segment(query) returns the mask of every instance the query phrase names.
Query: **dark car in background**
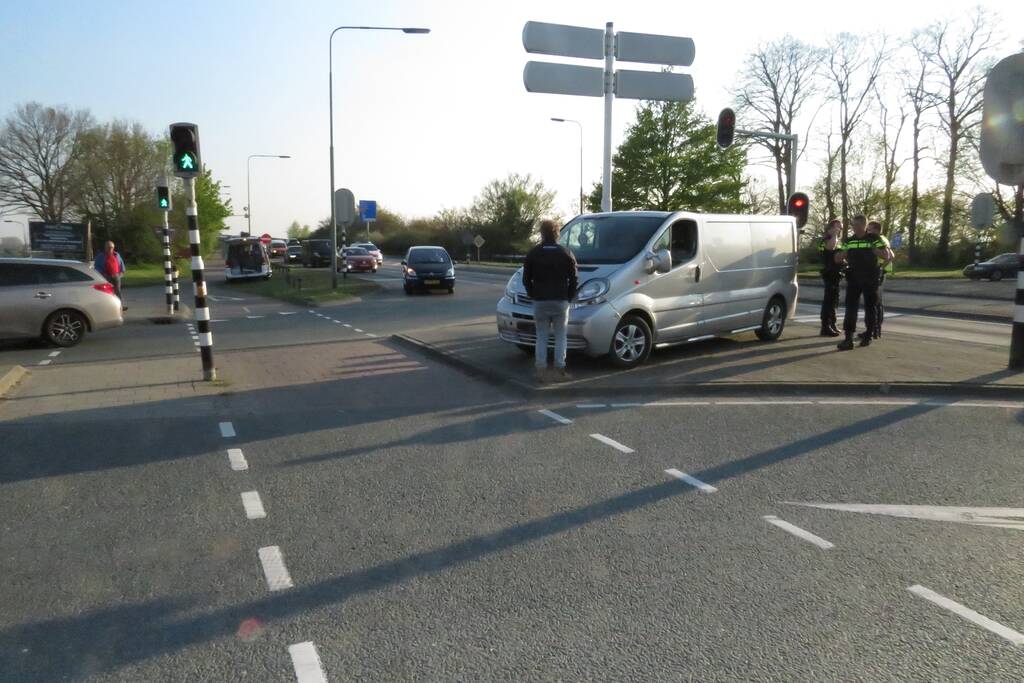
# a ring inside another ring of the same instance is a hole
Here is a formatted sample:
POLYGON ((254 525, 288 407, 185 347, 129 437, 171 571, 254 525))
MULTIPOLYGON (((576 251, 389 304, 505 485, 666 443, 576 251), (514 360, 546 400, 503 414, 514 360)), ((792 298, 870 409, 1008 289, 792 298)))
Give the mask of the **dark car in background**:
POLYGON ((402 262, 404 292, 409 295, 416 291, 427 291, 431 289, 447 289, 449 294, 454 293, 455 281, 454 263, 448 253, 443 247, 435 246, 414 246, 409 248, 402 262))
POLYGON ((1004 253, 976 265, 970 264, 963 269, 963 275, 973 280, 984 278, 997 282, 1005 277, 1012 277, 1017 275, 1019 271, 1019 255, 1012 253, 1004 253))
POLYGON ((331 241, 326 239, 312 239, 304 242, 302 246, 302 264, 307 267, 322 267, 329 266, 332 261, 332 250, 331 241))
POLYGON ((291 264, 297 264, 302 262, 303 249, 300 242, 300 244, 288 246, 285 258, 286 263, 291 264))

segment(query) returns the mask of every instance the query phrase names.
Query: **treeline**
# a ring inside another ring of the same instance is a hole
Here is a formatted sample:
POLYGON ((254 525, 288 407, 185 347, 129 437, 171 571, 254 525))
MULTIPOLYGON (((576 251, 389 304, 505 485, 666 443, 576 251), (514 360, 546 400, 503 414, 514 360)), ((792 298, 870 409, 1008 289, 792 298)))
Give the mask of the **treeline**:
MULTIPOLYGON (((0 127, 0 208, 24 210, 47 222, 91 222, 95 246, 112 239, 126 259, 137 262, 154 262, 161 258, 161 245, 154 228, 162 225, 162 218, 155 206, 155 183, 160 176, 171 178, 169 142, 146 131, 141 124, 119 120, 98 123, 88 111, 49 106, 32 102, 17 106, 0 127)), ((196 180, 196 195, 205 254, 217 248, 219 232, 225 228, 224 220, 231 214, 230 200, 221 200, 220 184, 207 169, 196 180)), ((177 248, 188 244, 182 184, 174 178, 172 184, 174 209, 170 217, 177 248)))
POLYGON ((960 264, 972 255, 974 241, 980 238, 990 252, 1008 248, 1014 240, 1008 223, 1024 209, 1024 186, 1000 187, 981 172, 978 149, 983 87, 989 68, 1004 55, 999 52, 1007 27, 994 15, 978 7, 953 18, 941 19, 900 36, 838 34, 814 44, 789 36, 759 46, 748 55, 734 91, 739 128, 799 135, 800 188, 786 187, 791 149, 787 141, 760 140, 748 142, 752 161, 774 168, 775 181, 770 188, 753 182, 748 192, 762 211, 783 211, 787 195, 796 189, 811 190, 815 223, 819 226, 832 216, 840 217, 847 227, 854 213, 869 214, 882 222, 888 234, 902 233, 911 264, 960 264), (993 192, 997 203, 996 227, 979 233, 969 227, 969 203, 977 192, 993 192), (807 183, 810 162, 815 162, 813 182, 807 183))

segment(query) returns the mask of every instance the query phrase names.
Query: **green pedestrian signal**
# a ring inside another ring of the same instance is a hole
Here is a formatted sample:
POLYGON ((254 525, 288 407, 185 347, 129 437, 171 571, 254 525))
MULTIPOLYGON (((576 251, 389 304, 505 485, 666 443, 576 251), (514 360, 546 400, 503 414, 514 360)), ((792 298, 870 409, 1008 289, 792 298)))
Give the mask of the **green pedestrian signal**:
POLYGON ((199 174, 202 166, 199 145, 198 127, 192 123, 175 123, 170 126, 170 138, 173 148, 172 157, 175 175, 184 178, 194 177, 199 174))
POLYGON ((169 187, 161 184, 157 186, 158 209, 165 211, 169 211, 171 208, 171 197, 169 187))
POLYGON ((168 201, 165 199, 161 199, 160 202, 160 208, 168 208, 168 201))
POLYGON ((196 167, 194 156, 190 153, 186 152, 179 157, 178 162, 178 169, 185 171, 194 171, 196 167))

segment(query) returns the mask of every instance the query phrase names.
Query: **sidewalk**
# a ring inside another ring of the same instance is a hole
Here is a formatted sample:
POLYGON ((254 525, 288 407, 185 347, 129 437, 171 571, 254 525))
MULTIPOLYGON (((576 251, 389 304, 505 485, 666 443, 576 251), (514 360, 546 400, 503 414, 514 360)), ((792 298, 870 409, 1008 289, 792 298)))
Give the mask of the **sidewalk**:
POLYGON ((605 360, 574 356, 568 361, 574 380, 554 385, 537 385, 532 378, 533 357, 497 339, 494 319, 488 317, 457 328, 457 338, 450 328, 425 329, 396 337, 397 342, 454 365, 471 375, 524 391, 576 396, 641 395, 686 395, 708 393, 778 393, 839 394, 846 393, 939 394, 994 397, 1009 396, 1024 399, 1024 374, 1006 370, 1007 354, 1003 349, 916 338, 891 334, 867 348, 838 353, 835 339, 820 338, 812 326, 790 325, 779 342, 761 343, 751 332, 731 339, 720 339, 655 350, 646 364, 631 370, 617 370, 605 360))

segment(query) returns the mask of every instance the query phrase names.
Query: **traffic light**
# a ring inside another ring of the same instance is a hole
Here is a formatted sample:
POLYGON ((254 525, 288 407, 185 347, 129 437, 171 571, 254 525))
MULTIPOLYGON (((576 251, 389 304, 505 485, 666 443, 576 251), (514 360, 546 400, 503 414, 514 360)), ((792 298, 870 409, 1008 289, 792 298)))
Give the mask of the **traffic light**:
POLYGON ((787 214, 796 218, 796 223, 798 228, 804 227, 808 221, 809 205, 810 204, 808 195, 802 192, 794 192, 789 198, 787 204, 787 214))
POLYGON ((717 143, 721 149, 727 148, 733 144, 735 129, 736 119, 734 111, 730 108, 725 108, 719 113, 717 128, 717 143))
POLYGON ((157 201, 158 209, 165 211, 170 211, 172 207, 171 197, 169 187, 165 185, 159 185, 157 188, 157 201))
POLYGON ((172 160, 175 175, 183 178, 196 177, 201 171, 198 125, 191 123, 176 123, 170 125, 170 137, 173 147, 172 160))

